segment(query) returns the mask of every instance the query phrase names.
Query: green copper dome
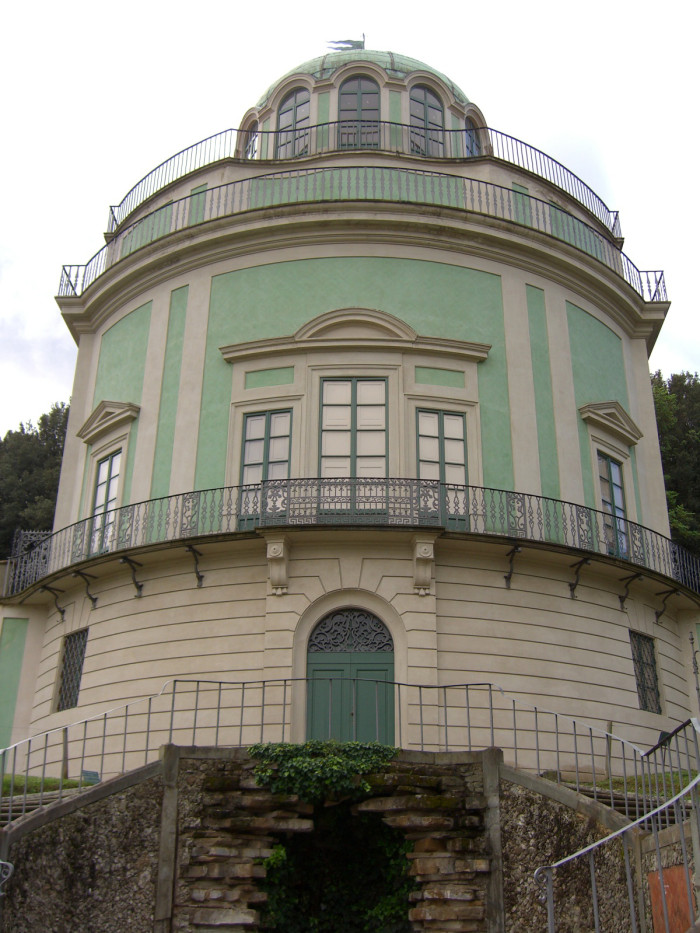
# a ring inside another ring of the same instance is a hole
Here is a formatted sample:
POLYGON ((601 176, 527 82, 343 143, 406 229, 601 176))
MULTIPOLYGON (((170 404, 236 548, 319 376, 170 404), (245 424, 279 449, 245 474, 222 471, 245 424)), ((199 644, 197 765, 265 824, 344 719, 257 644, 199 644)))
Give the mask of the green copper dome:
POLYGON ((436 76, 449 87, 457 100, 465 104, 469 102, 468 98, 458 86, 442 73, 418 60, 389 51, 359 50, 354 49, 328 53, 305 62, 288 72, 272 85, 261 98, 257 105, 259 109, 266 104, 276 87, 290 75, 299 73, 312 75, 315 79, 329 78, 336 70, 348 63, 362 61, 371 62, 381 67, 391 76, 404 78, 416 71, 428 72, 436 76))

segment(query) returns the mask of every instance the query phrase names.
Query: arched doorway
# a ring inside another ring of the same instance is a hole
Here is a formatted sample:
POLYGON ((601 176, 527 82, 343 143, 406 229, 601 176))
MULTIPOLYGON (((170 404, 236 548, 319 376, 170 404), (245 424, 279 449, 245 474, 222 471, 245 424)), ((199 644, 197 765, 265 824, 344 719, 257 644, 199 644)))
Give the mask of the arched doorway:
POLYGON ((343 741, 375 741, 391 745, 394 741, 394 647, 392 637, 384 623, 372 613, 359 608, 349 607, 330 612, 318 622, 310 636, 307 649, 307 737, 343 741))

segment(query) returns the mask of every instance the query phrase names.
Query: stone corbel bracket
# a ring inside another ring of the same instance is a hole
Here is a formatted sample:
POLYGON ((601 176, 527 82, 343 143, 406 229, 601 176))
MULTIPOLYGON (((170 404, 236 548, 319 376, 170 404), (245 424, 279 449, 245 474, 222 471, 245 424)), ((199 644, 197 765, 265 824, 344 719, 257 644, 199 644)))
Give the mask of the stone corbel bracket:
POLYGON ((416 535, 413 539, 413 560, 414 582, 414 591, 420 596, 430 595, 434 564, 434 545, 437 535, 416 535))
POLYGON ((288 584, 288 563, 290 548, 288 538, 284 535, 266 537, 269 577, 272 593, 276 596, 281 596, 287 594, 288 584))

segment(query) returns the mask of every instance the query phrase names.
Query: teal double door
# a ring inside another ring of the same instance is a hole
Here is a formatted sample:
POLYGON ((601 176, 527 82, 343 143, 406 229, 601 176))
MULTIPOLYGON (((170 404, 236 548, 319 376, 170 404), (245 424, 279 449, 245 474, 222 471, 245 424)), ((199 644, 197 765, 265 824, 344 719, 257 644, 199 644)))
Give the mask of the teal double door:
POLYGON ((352 741, 366 742, 373 741, 394 745, 394 674, 393 651, 373 651, 309 652, 307 663, 307 737, 311 739, 332 739, 343 742, 352 741))

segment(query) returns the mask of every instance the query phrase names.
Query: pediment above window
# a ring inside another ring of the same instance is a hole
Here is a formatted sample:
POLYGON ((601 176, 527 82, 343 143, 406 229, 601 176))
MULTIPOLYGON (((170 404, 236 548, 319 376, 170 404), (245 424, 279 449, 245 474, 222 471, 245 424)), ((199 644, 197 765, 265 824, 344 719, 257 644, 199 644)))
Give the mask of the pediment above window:
POLYGON ((341 309, 324 313, 301 326, 294 335, 249 342, 220 347, 221 354, 227 362, 237 362, 252 358, 299 351, 346 350, 360 351, 371 348, 379 348, 389 350, 429 352, 434 355, 444 355, 472 362, 479 362, 485 360, 491 347, 485 344, 431 337, 420 337, 410 325, 385 312, 371 309, 341 309))
POLYGON ((138 417, 141 406, 131 403, 108 401, 101 401, 76 434, 87 444, 91 444, 110 431, 127 427, 129 423, 138 417))
POLYGON ((344 340, 349 339, 385 339, 415 341, 418 335, 412 328, 392 315, 380 311, 368 309, 341 309, 325 313, 304 324, 294 335, 294 340, 319 339, 344 340))
POLYGON ((618 440, 622 440, 627 446, 634 446, 642 437, 643 433, 618 401, 608 401, 606 402, 590 403, 579 408, 580 415, 590 426, 600 429, 615 436, 618 440))

